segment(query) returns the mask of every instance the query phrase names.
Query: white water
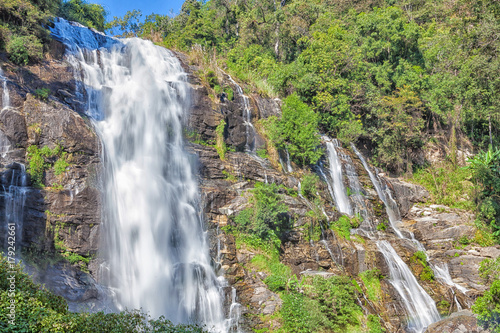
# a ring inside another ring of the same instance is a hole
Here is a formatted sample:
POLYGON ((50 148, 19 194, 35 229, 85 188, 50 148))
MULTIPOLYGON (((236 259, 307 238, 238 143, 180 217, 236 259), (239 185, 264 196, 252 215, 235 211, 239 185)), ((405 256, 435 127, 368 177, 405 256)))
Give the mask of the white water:
POLYGON ((244 95, 242 88, 235 82, 231 76, 227 74, 229 79, 235 86, 238 94, 242 97, 244 106, 242 115, 244 122, 246 134, 246 138, 245 149, 246 152, 251 152, 251 153, 255 152, 255 138, 256 136, 255 129, 251 121, 251 114, 250 101, 248 96, 244 95))
POLYGON ((440 319, 439 313, 432 298, 428 295, 420 285, 406 264, 405 264, 388 241, 378 241, 377 246, 386 259, 390 272, 390 281, 402 299, 409 316, 409 328, 418 333, 422 332, 426 327, 440 319))
POLYGON ((7 83, 7 79, 1 67, 0 68, 0 80, 2 80, 2 86, 3 90, 2 97, 2 108, 4 108, 10 106, 10 97, 8 88, 7 83))
POLYGON ((189 154, 184 150, 182 134, 182 121, 188 109, 189 91, 185 73, 176 57, 168 50, 137 38, 115 40, 94 33, 87 29, 60 19, 51 32, 68 46, 69 53, 67 57, 76 70, 76 77, 83 74, 82 94, 88 96, 88 113, 95 121, 95 126, 104 146, 104 167, 105 221, 103 225, 105 257, 109 268, 109 284, 116 292, 116 303, 119 309, 141 308, 155 317, 162 315, 175 322, 196 322, 206 324, 212 331, 227 332, 223 314, 221 284, 211 267, 207 241, 200 212, 198 186, 189 154))
POLYGON ((333 190, 333 198, 339 211, 344 214, 353 215, 352 210, 343 181, 342 172, 342 166, 336 148, 340 145, 336 139, 331 139, 325 136, 323 138, 326 142, 326 144, 328 155, 330 171, 330 175, 332 183, 330 186, 333 190))
MULTIPOLYGON (((383 255, 390 269, 390 281, 397 291, 401 298, 409 316, 409 327, 416 332, 422 332, 424 328, 436 321, 440 320, 440 315, 433 300, 418 283, 408 266, 402 260, 390 244, 386 241, 378 241, 377 246, 383 255)), ((378 178, 371 170, 363 156, 356 148, 353 144, 350 145, 366 169, 379 197, 383 202, 392 227, 398 237, 402 239, 406 239, 397 227, 397 223, 401 222, 401 218, 397 204, 392 197, 390 190, 386 185, 382 186, 382 183, 378 178)), ((426 253, 423 245, 414 238, 411 233, 411 241, 416 244, 418 250, 426 253)))
POLYGON ((455 283, 450 275, 448 266, 445 262, 441 264, 430 265, 435 275, 435 278, 438 279, 442 280, 443 282, 451 287, 454 287, 461 292, 465 294, 468 290, 468 289, 460 285, 455 283))
POLYGON ((395 232, 399 238, 405 238, 401 232, 396 225, 401 221, 401 218, 397 204, 393 198, 387 186, 382 187, 382 184, 379 179, 371 170, 363 156, 357 149, 354 144, 351 143, 351 147, 361 161, 365 169, 368 173, 371 181, 374 186, 379 197, 383 202, 391 225, 395 232))
MULTIPOLYGON (((17 252, 21 245, 23 233, 24 215, 26 196, 29 190, 27 186, 27 176, 25 170, 25 166, 22 164, 18 164, 20 169, 13 169, 11 176, 10 183, 7 189, 4 188, 5 204, 5 226, 15 226, 15 239, 14 246, 17 252)), ((9 237, 5 237, 5 242, 12 241, 7 239, 9 237)), ((11 246, 13 245, 9 244, 7 245, 11 246)))

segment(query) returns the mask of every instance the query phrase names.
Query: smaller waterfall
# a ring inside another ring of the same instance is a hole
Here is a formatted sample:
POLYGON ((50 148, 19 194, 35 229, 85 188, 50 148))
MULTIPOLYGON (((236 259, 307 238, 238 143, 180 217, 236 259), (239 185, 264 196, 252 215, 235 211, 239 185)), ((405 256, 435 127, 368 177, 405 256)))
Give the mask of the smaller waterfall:
POLYGON ((460 285, 453 282, 451 275, 450 276, 448 265, 445 263, 432 265, 431 266, 436 278, 439 279, 451 287, 454 287, 461 292, 465 294, 468 290, 468 289, 460 285))
POLYGON ((388 187, 382 184, 380 180, 371 170, 363 156, 357 149, 354 144, 351 143, 351 147, 361 161, 365 169, 366 169, 379 197, 384 204, 391 225, 395 232, 399 238, 405 238, 401 232, 397 227, 397 223, 401 221, 401 218, 397 204, 393 198, 390 191, 388 187))
POLYGON ((281 165, 283 172, 288 173, 294 172, 293 171, 291 164, 288 150, 285 147, 284 153, 287 155, 283 156, 283 152, 281 151, 278 152, 279 157, 279 161, 281 165))
POLYGON ((242 88, 235 82, 231 76, 227 74, 229 79, 235 86, 238 94, 242 97, 244 105, 243 112, 242 116, 244 120, 245 129, 246 133, 246 137, 245 152, 255 152, 255 140, 256 134, 255 129, 251 121, 251 116, 250 101, 248 96, 244 95, 242 88))
MULTIPOLYGON (((12 169, 10 184, 5 192, 5 226, 12 227, 10 226, 15 226, 15 245, 16 251, 20 248, 22 240, 24 216, 26 197, 29 190, 27 186, 27 176, 24 164, 18 164, 20 169, 12 169)), ((7 237, 5 239, 7 242, 7 237)))
POLYGON ((11 147, 11 144, 9 140, 5 134, 1 131, 0 132, 0 156, 3 158, 5 158, 11 147))
POLYGON ((236 290, 234 287, 231 287, 231 305, 230 305, 228 318, 226 321, 226 332, 231 333, 240 333, 239 324, 239 322, 241 314, 241 306, 242 305, 237 302, 236 290))
POLYGON ((384 256, 390 271, 390 281, 401 297, 410 319, 409 328, 417 333, 421 333, 428 326, 436 321, 440 320, 440 316, 433 300, 418 283, 416 279, 406 264, 405 264, 388 241, 378 241, 377 246, 384 256))
POLYGON ((332 184, 328 184, 333 190, 333 198, 339 211, 342 213, 349 215, 353 215, 352 210, 343 181, 342 172, 342 165, 336 149, 336 147, 340 146, 338 140, 329 138, 325 136, 323 138, 326 142, 330 169, 330 173, 332 184))
POLYGON ((1 67, 0 68, 0 80, 2 80, 3 87, 2 102, 2 108, 4 108, 10 106, 10 97, 8 88, 7 83, 7 79, 1 67))

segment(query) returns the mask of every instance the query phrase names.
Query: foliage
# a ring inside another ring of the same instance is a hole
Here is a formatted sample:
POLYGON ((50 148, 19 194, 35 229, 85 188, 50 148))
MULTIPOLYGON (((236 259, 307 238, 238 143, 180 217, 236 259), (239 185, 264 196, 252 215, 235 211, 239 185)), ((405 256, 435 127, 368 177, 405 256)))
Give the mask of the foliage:
POLYGON ((301 193, 302 195, 310 200, 312 200, 316 197, 318 190, 318 185, 320 181, 319 177, 315 174, 311 173, 306 173, 302 179, 301 186, 301 193))
POLYGON ((282 201, 281 195, 278 193, 279 187, 275 184, 256 183, 255 187, 252 191, 253 195, 250 200, 251 206, 240 212, 235 218, 235 223, 238 229, 247 233, 253 233, 262 239, 268 239, 274 235, 278 235, 287 228, 288 219, 287 214, 288 209, 282 201))
POLYGON ((385 231, 387 228, 387 224, 386 222, 388 221, 382 221, 377 225, 376 229, 379 231, 385 231))
POLYGON ((466 168, 472 172, 472 179, 479 189, 476 199, 478 206, 478 215, 475 217, 483 221, 493 229, 493 235, 498 239, 500 236, 500 150, 491 147, 486 151, 482 151, 475 155, 473 159, 469 160, 470 165, 466 168))
POLYGON ((58 176, 64 173, 69 165, 68 161, 67 153, 62 151, 62 146, 59 145, 52 149, 47 146, 45 146, 40 149, 35 145, 30 145, 27 150, 27 159, 29 164, 28 173, 31 177, 32 184, 36 187, 44 187, 44 177, 45 171, 53 165, 54 169, 54 174, 58 176))
POLYGON ((318 131, 318 117, 316 113, 295 94, 286 98, 283 102, 282 110, 283 114, 281 119, 272 121, 271 120, 267 123, 271 138, 275 145, 279 149, 288 149, 292 160, 299 165, 315 164, 323 154, 323 151, 319 148, 320 142, 318 131))
POLYGON ((45 88, 35 89, 35 97, 41 100, 47 101, 45 100, 47 100, 50 93, 50 89, 45 88))
POLYGON ((482 296, 477 299, 475 303, 472 307, 473 312, 478 315, 478 320, 479 324, 485 328, 497 333, 500 332, 500 280, 497 280, 492 283, 489 290, 487 290, 482 296))
POLYGON ((410 259, 411 262, 418 264, 422 267, 422 270, 419 276, 421 280, 426 281, 430 281, 434 280, 434 273, 430 266, 429 265, 425 252, 421 251, 416 251, 410 259))
POLYGON ((30 62, 36 62, 42 58, 42 45, 40 41, 36 36, 32 35, 26 36, 14 36, 7 42, 6 49, 9 55, 10 60, 19 65, 26 65, 30 62))
POLYGON ((474 209, 473 196, 474 198, 473 188, 473 184, 469 181, 470 177, 470 172, 465 169, 459 168, 455 169, 450 163, 445 163, 440 166, 431 165, 425 168, 418 169, 409 180, 425 187, 430 193, 431 197, 429 203, 444 205, 452 208, 456 208, 470 210, 474 209))
POLYGON ((148 315, 136 310, 117 313, 105 314, 101 312, 95 313, 72 313, 68 311, 67 303, 61 296, 57 296, 43 287, 32 282, 30 276, 22 271, 21 265, 8 262, 4 256, 0 254, 0 332, 91 332, 160 332, 204 332, 203 328, 193 325, 174 325, 169 321, 162 317, 156 320, 151 319, 148 315), (15 300, 15 326, 9 325, 10 317, 9 318, 11 300, 15 300), (11 277, 15 279, 15 292, 10 291, 11 277))
POLYGON ((63 2, 59 10, 58 15, 68 20, 78 22, 84 25, 95 29, 99 31, 104 31, 105 27, 105 18, 107 14, 103 6, 99 4, 89 3, 83 0, 69 0, 63 2))
POLYGON ((368 270, 360 273, 359 276, 361 280, 362 280, 367 292, 368 299, 374 302, 381 301, 382 292, 380 283, 381 275, 380 271, 377 268, 372 270, 368 270))
POLYGON ((225 155, 227 151, 227 148, 224 139, 224 135, 226 123, 224 119, 222 119, 219 123, 219 124, 216 128, 216 149, 219 155, 220 159, 224 161, 225 159, 225 155))
POLYGON ((368 318, 367 327, 370 333, 382 333, 387 331, 382 327, 382 326, 380 322, 380 317, 370 314, 369 313, 368 318))
POLYGON ((330 228, 333 230, 337 231, 338 235, 348 240, 350 240, 350 229, 355 228, 359 227, 360 222, 358 218, 356 217, 350 218, 346 215, 342 215, 337 221, 330 222, 330 228))
POLYGON ((500 258, 495 258, 493 259, 484 259, 480 264, 479 272, 481 277, 487 281, 488 282, 492 282, 498 280, 500 280, 500 258))

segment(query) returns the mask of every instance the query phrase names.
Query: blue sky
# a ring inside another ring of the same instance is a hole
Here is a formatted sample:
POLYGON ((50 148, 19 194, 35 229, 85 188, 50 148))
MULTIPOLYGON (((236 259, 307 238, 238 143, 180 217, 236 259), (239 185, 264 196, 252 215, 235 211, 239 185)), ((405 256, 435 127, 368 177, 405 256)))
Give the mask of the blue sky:
POLYGON ((148 15, 152 13, 160 14, 164 15, 169 14, 172 9, 175 14, 179 13, 184 0, 145 0, 141 1, 127 0, 90 0, 87 2, 101 4, 105 8, 108 13, 107 19, 108 21, 112 20, 114 16, 123 16, 127 11, 135 9, 141 10, 143 20, 148 15))

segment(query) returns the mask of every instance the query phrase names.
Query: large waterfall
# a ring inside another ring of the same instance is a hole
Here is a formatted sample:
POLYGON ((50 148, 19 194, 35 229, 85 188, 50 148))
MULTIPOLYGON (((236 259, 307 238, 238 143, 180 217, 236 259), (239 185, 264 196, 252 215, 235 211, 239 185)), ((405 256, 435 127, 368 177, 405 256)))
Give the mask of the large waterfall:
POLYGON ((116 292, 116 304, 121 309, 141 308, 154 316, 164 315, 173 322, 200 322, 217 331, 225 331, 220 283, 211 267, 207 241, 199 206, 198 184, 194 174, 193 158, 183 148, 182 121, 189 106, 189 90, 185 74, 178 60, 170 51, 138 38, 115 40, 96 33, 79 25, 59 19, 52 30, 54 36, 65 43, 69 50, 67 58, 75 68, 75 77, 81 79, 80 94, 87 97, 88 115, 92 118, 103 145, 105 212, 103 227, 104 239, 102 248, 109 274, 109 284, 116 292))

